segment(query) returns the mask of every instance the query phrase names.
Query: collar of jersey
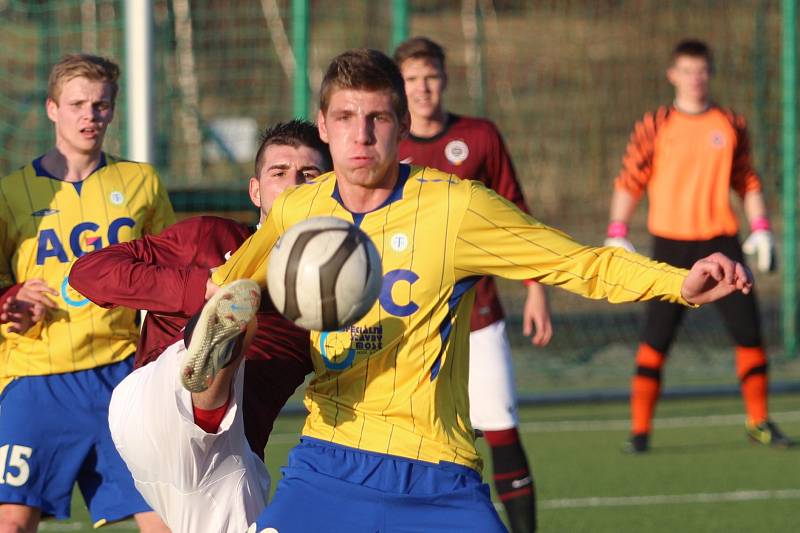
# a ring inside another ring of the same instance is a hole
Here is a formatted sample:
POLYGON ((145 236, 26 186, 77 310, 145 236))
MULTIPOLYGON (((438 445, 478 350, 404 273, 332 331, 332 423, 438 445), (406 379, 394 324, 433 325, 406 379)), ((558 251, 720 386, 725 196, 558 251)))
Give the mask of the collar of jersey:
MULTIPOLYGON (((400 163, 399 166, 399 172, 398 179, 391 193, 381 205, 371 211, 360 213, 355 213, 348 210, 351 213, 355 225, 359 226, 365 215, 383 208, 392 203, 401 199, 403 195, 403 189, 410 174, 410 165, 400 163)), ((339 192, 338 185, 338 181, 335 181, 334 188, 331 196, 335 200, 345 209, 348 209, 344 205, 339 192)))
MULTIPOLYGON (((44 154, 32 161, 32 165, 37 176, 44 177, 60 181, 64 181, 63 179, 53 175, 44 168, 41 162, 44 156, 44 154)), ((71 182, 74 186, 77 192, 80 194, 82 184, 88 177, 107 165, 106 155, 102 151, 98 166, 83 180, 76 182, 71 182)))
POLYGON ((416 136, 410 133, 408 135, 408 139, 414 142, 421 143, 430 143, 439 140, 447 134, 454 123, 455 124, 460 118, 461 116, 450 113, 446 113, 444 124, 444 126, 441 131, 430 137, 422 137, 416 136))

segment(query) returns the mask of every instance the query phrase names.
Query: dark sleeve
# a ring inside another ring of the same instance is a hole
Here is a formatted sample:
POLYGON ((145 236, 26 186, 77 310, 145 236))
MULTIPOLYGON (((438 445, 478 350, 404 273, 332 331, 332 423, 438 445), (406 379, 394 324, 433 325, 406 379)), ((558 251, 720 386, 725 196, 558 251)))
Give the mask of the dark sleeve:
MULTIPOLYGON (((5 304, 7 300, 15 297, 21 288, 23 284, 17 283, 7 287, 0 288, 0 309, 5 304)), ((6 321, 0 321, 0 324, 8 322, 6 321)))
POLYGON ((736 147, 733 156, 731 175, 731 183, 732 187, 739 195, 742 199, 748 192, 755 191, 760 191, 762 188, 760 179, 753 167, 751 161, 750 142, 745 120, 741 115, 734 115, 731 120, 736 133, 737 138, 736 147))
POLYGON ((308 331, 297 326, 286 319, 276 311, 266 292, 262 292, 262 299, 261 306, 257 315, 257 330, 246 355, 248 359, 266 360, 270 359, 291 360, 299 362, 305 369, 305 374, 313 370, 310 358, 310 339, 308 331))
POLYGON ((488 186, 502 196, 513 203, 523 211, 529 213, 511 158, 501 135, 495 126, 491 124, 491 130, 488 136, 489 142, 487 149, 486 169, 488 182, 488 186))
POLYGON ((107 308, 119 306, 145 310, 165 315, 190 317, 200 309, 204 302, 206 285, 210 269, 191 265, 199 244, 204 241, 204 218, 198 217, 170 226, 157 236, 150 235, 129 242, 112 245, 79 258, 72 267, 69 276, 69 282, 72 287, 98 305, 107 308))
POLYGON ((662 106, 653 113, 646 113, 642 119, 636 123, 632 132, 623 158, 622 167, 619 174, 615 179, 615 188, 624 190, 638 199, 643 195, 653 174, 653 163, 655 155, 656 138, 659 130, 670 114, 670 108, 662 106))

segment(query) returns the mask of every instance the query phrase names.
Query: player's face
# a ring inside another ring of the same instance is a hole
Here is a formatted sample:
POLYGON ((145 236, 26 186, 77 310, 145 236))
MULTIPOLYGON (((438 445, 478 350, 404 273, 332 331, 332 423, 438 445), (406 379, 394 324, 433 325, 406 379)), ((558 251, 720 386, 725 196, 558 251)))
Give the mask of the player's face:
POLYGON ((64 83, 57 102, 48 98, 46 105, 48 116, 55 126, 56 136, 56 147, 65 155, 93 155, 101 150, 106 130, 113 118, 114 110, 111 85, 101 81, 94 81, 79 76, 64 83))
POLYGON ((681 100, 690 100, 699 103, 706 103, 709 93, 709 83, 711 75, 709 65, 705 58, 699 57, 683 56, 679 56, 667 72, 667 76, 671 84, 675 87, 676 99, 681 100))
POLYGON ((299 184, 317 177, 322 173, 325 165, 323 157, 316 149, 306 146, 276 145, 269 145, 264 151, 262 165, 259 175, 251 178, 249 190, 251 201, 260 208, 262 221, 265 218, 276 198, 288 187, 299 184))
POLYGON ((404 61, 399 68, 404 79, 409 108, 412 120, 425 120, 435 118, 442 113, 442 98, 447 82, 446 76, 438 60, 420 59, 411 58, 404 61))
POLYGON ((329 144, 337 178, 343 179, 348 185, 370 189, 384 188, 392 185, 398 169, 397 151, 400 140, 407 134, 409 126, 409 116, 399 118, 394 111, 390 92, 386 90, 374 91, 350 89, 335 89, 331 95, 327 112, 318 114, 318 122, 321 139, 329 144))

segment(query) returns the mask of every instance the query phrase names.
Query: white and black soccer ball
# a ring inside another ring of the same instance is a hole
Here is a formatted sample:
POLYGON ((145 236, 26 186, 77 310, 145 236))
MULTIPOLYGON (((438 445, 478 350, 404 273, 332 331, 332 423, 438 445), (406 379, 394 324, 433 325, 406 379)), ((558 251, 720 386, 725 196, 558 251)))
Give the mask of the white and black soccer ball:
POLYGON ((368 236, 353 224, 338 218, 325 216, 311 218, 296 224, 288 229, 275 245, 269 257, 267 279, 269 292, 276 309, 287 318, 306 330, 331 331, 348 327, 363 317, 373 306, 381 290, 382 278, 382 263, 376 247, 368 236))

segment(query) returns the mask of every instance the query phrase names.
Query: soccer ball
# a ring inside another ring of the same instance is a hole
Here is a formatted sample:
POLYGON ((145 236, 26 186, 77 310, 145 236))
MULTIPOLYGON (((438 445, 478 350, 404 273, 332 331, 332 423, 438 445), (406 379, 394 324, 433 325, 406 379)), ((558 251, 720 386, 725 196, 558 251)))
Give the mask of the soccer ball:
POLYGON ((268 264, 267 283, 270 295, 277 310, 300 327, 311 330, 330 331, 346 328, 362 318, 374 304, 381 290, 382 278, 382 263, 376 247, 368 236, 357 227, 341 219, 326 216, 311 218, 296 224, 288 229, 275 245, 270 255, 268 264))

